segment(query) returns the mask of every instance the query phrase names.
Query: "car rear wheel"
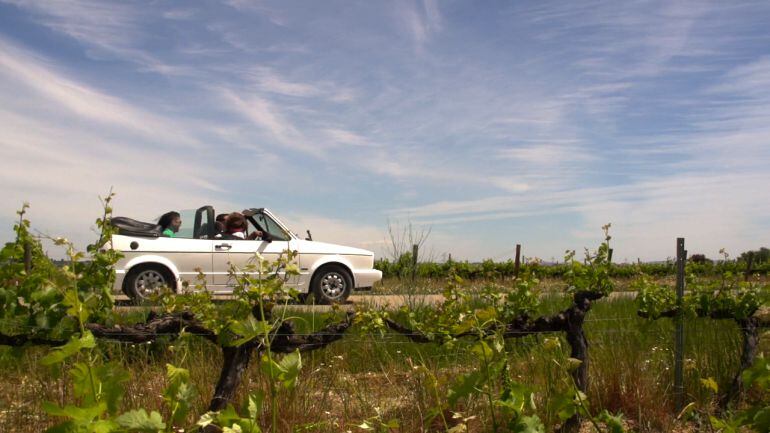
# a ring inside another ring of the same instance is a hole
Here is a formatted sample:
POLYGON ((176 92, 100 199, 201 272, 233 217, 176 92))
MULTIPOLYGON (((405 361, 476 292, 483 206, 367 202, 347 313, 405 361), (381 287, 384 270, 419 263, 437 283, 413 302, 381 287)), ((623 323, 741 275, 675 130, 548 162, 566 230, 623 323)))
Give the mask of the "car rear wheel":
POLYGON ((325 304, 342 303, 348 298, 352 290, 353 283, 352 278, 347 270, 341 266, 337 265, 327 265, 316 272, 311 283, 311 290, 317 304, 325 304))
POLYGON ((158 294, 165 288, 174 289, 174 278, 170 271, 163 266, 159 265, 140 265, 139 267, 132 269, 126 277, 125 288, 125 292, 134 303, 143 303, 147 301, 154 295, 158 294))

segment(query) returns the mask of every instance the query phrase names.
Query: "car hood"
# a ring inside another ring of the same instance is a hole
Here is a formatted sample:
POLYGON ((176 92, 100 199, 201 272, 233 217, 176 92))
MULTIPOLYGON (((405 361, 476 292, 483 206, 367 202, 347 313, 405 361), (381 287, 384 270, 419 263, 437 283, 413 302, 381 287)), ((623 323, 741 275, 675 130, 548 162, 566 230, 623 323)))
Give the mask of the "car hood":
POLYGON ((296 240, 296 250, 301 254, 330 254, 353 255, 363 255, 374 256, 373 252, 358 248, 334 244, 315 241, 301 240, 296 240))

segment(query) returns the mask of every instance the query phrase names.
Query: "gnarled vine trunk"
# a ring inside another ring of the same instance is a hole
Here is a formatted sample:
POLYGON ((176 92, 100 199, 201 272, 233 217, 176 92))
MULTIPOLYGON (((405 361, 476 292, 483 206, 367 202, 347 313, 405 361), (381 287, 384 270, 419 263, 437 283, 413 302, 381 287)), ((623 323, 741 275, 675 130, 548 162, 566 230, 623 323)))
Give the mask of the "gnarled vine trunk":
MULTIPOLYGON (((583 327, 586 315, 591 308, 592 304, 592 300, 600 299, 602 295, 598 293, 587 292, 585 293, 579 293, 574 296, 573 304, 566 312, 567 320, 565 325, 566 338, 571 348, 570 356, 580 361, 580 365, 575 369, 571 373, 577 389, 583 393, 587 393, 588 389, 589 355, 589 344, 584 331, 583 327)), ((580 429, 581 417, 577 414, 567 420, 561 427, 560 431, 565 432, 576 432, 580 429)))
POLYGON ((757 351, 759 340, 759 319, 756 317, 751 317, 744 319, 736 320, 742 332, 743 338, 743 344, 740 367, 735 375, 728 391, 720 397, 720 409, 725 410, 730 403, 737 400, 739 401, 743 392, 743 388, 742 373, 753 364, 757 351))
POLYGON ((232 399, 240 383, 244 373, 248 368, 254 347, 247 344, 235 347, 225 347, 222 349, 223 359, 223 365, 211 400, 208 409, 210 411, 219 411, 225 408, 232 399))

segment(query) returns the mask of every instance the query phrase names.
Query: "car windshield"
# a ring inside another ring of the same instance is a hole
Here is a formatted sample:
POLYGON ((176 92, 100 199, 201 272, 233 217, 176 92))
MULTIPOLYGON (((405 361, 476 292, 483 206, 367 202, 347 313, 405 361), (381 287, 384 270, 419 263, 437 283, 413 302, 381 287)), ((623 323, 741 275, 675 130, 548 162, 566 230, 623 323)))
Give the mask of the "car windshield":
MULTIPOLYGON (((253 218, 261 228, 267 231, 272 235, 274 240, 288 241, 290 238, 289 234, 275 221, 268 215, 262 212, 259 212, 253 215, 253 218)), ((253 226, 253 224, 250 220, 249 224, 253 226)), ((253 229, 255 227, 250 227, 253 229)))

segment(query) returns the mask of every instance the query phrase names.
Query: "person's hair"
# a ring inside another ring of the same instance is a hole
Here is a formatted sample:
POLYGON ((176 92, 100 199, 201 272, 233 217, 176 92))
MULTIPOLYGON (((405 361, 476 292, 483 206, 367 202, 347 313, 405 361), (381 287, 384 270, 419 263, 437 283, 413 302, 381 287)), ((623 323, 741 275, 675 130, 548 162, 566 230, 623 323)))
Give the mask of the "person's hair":
POLYGON ((226 220, 226 231, 231 234, 234 231, 245 231, 247 224, 246 218, 242 214, 238 212, 234 212, 229 214, 226 220))
POLYGON ((216 222, 223 222, 227 219, 228 215, 229 214, 223 213, 219 214, 218 214, 215 219, 216 222))
POLYGON ((164 214, 159 218, 158 223, 161 226, 161 230, 164 230, 170 227, 171 224, 175 218, 180 218, 181 216, 177 211, 171 211, 164 214))

